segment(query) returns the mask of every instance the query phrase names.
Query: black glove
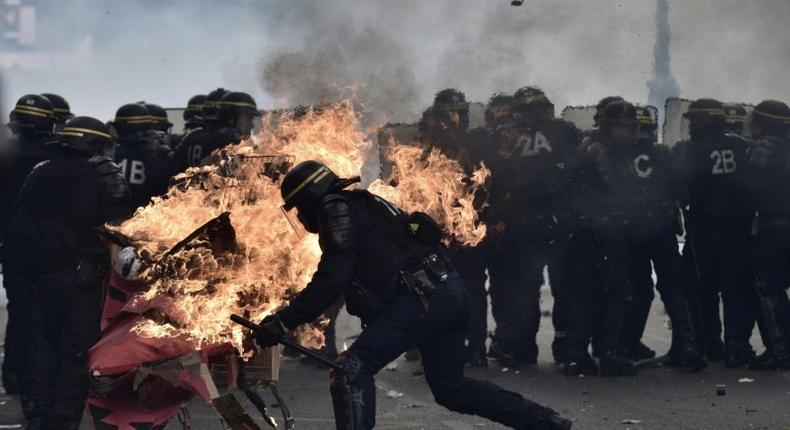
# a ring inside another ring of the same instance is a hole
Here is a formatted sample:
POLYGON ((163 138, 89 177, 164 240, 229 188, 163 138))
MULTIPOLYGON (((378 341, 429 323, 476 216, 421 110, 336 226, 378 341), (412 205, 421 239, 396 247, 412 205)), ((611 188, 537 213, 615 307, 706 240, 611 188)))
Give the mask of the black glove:
POLYGON ((287 329, 277 315, 268 315, 259 325, 259 329, 255 332, 256 343, 261 347, 270 347, 276 345, 285 336, 287 329))

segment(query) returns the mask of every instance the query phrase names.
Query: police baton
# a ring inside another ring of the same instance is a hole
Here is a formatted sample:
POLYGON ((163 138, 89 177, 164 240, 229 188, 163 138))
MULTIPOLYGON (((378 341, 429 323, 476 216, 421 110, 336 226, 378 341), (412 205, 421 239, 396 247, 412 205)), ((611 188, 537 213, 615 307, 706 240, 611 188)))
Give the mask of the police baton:
MULTIPOLYGON (((345 370, 340 364, 336 363, 324 355, 304 347, 295 342, 284 336, 277 341, 284 346, 296 351, 310 358, 335 370, 341 372, 345 370)), ((232 321, 255 332, 260 329, 259 325, 245 318, 235 314, 231 314, 230 318, 232 321)))

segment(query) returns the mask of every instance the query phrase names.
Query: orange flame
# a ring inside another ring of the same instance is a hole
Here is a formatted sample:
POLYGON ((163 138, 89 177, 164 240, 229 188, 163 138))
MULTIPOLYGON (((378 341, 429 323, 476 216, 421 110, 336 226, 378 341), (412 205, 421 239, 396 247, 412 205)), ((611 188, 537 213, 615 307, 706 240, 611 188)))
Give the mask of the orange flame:
MULTIPOLYGON (((167 318, 146 317, 133 329, 143 337, 180 337, 190 340, 198 349, 207 344, 229 342, 242 352, 243 330, 229 320, 230 313, 247 314, 251 320, 260 320, 281 307, 305 286, 316 268, 320 255, 316 235, 297 235, 281 212, 281 200, 277 182, 267 170, 283 160, 320 160, 342 177, 359 175, 371 143, 360 125, 352 103, 347 101, 332 106, 265 116, 262 120, 262 131, 250 139, 212 154, 217 161, 209 165, 189 169, 179 176, 163 198, 156 198, 115 230, 130 238, 149 264, 140 276, 151 288, 132 299, 132 303, 167 303, 167 318), (238 247, 228 252, 216 253, 208 246, 192 245, 171 253, 167 252, 204 223, 228 211, 238 247)), ((392 188, 378 181, 370 188, 410 210, 423 210, 437 217, 457 240, 468 245, 478 244, 485 234, 485 226, 479 223, 472 207, 472 195, 484 182, 488 170, 483 167, 466 179, 457 163, 434 151, 421 159, 412 147, 396 147, 391 154, 397 167, 398 185, 392 188)), ((324 341, 320 331, 302 327, 299 338, 302 343, 318 346, 324 341)))

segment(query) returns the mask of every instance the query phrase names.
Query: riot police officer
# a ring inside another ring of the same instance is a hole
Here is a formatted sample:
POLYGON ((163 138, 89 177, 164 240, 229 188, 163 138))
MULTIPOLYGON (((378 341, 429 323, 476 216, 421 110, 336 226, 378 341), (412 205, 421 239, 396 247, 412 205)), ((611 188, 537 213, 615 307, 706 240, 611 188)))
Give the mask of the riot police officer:
POLYGON ((728 367, 741 367, 749 361, 753 353, 749 341, 754 323, 754 297, 748 283, 748 249, 753 210, 743 178, 748 144, 742 137, 729 131, 723 103, 712 99, 700 99, 691 103, 685 116, 689 121, 690 140, 679 143, 674 149, 685 198, 680 205, 685 208, 686 240, 683 252, 686 289, 692 309, 696 308, 699 337, 707 357, 714 362, 723 359, 728 367), (722 343, 719 304, 720 293, 724 306, 724 343, 722 343))
POLYGON ((70 109, 70 106, 66 99, 59 95, 51 93, 43 93, 41 95, 48 99, 52 103, 55 116, 55 120, 54 131, 61 132, 66 122, 74 117, 74 116, 70 109))
MULTIPOLYGON (((486 138, 485 132, 480 130, 470 133, 469 126, 469 105, 463 93, 455 89, 445 89, 436 94, 433 105, 425 112, 419 126, 420 130, 419 141, 428 151, 436 147, 446 156, 457 161, 469 177, 482 159, 481 150, 486 138)), ((449 254, 458 266, 458 270, 469 292, 471 303, 469 329, 467 340, 467 358, 473 367, 487 367, 485 344, 487 334, 487 296, 485 287, 486 277, 486 261, 483 246, 470 247, 453 242, 449 247, 449 254)), ((482 209, 485 195, 475 196, 475 208, 482 209)))
POLYGON ((504 351, 500 344, 508 345, 509 335, 517 333, 520 327, 507 325, 517 323, 507 318, 514 306, 516 298, 512 296, 517 290, 515 286, 520 284, 517 278, 519 261, 517 256, 520 242, 515 232, 518 224, 517 199, 516 191, 519 185, 513 180, 520 175, 513 160, 516 156, 516 144, 518 136, 513 117, 513 96, 508 94, 494 94, 490 99, 485 111, 486 135, 484 140, 486 151, 481 151, 485 164, 491 171, 491 177, 487 185, 489 197, 488 204, 483 210, 481 216, 487 226, 487 234, 483 244, 490 283, 489 289, 492 314, 496 323, 496 331, 493 335, 489 356, 496 358, 501 366, 510 367, 515 365, 515 359, 511 351, 504 351))
POLYGON ((150 103, 144 103, 145 106, 150 116, 151 120, 150 130, 152 135, 163 145, 172 149, 178 144, 178 136, 175 136, 171 133, 173 125, 168 118, 167 111, 159 105, 150 103))
POLYGON ((307 231, 319 234, 322 256, 311 282, 283 309, 263 320, 256 339, 261 346, 273 346, 287 332, 304 323, 312 321, 340 295, 344 295, 349 312, 362 318, 365 328, 356 341, 337 361, 345 370, 332 373, 331 387, 337 429, 372 429, 375 425, 375 395, 374 376, 383 367, 415 344, 422 352, 426 379, 438 403, 454 411, 482 416, 516 429, 569 429, 572 423, 549 409, 490 383, 463 377, 463 355, 469 304, 464 283, 441 248, 441 228, 426 214, 407 214, 389 202, 366 191, 349 191, 344 189, 360 179, 341 180, 322 163, 306 161, 294 167, 283 179, 281 190, 286 211, 296 209, 298 217, 307 231))
MULTIPOLYGON (((633 287, 633 292, 625 323, 623 339, 623 354, 634 361, 654 358, 657 354, 641 341, 647 322, 654 295, 654 285, 652 275, 653 269, 648 249, 639 246, 639 241, 631 241, 631 265, 630 276, 633 287)), ((639 128, 639 146, 653 153, 653 145, 657 144, 657 119, 648 107, 640 106, 635 106, 639 128)), ((665 168, 669 167, 666 154, 661 151, 657 151, 661 156, 662 161, 661 166, 665 168)), ((652 211, 642 215, 654 216, 652 211)), ((661 190, 662 195, 666 198, 666 190, 661 190)))
POLYGON ((130 192, 120 168, 111 160, 101 156, 111 142, 109 130, 102 122, 90 117, 76 117, 68 122, 55 149, 59 155, 37 166, 28 177, 17 200, 8 241, 14 252, 11 258, 35 284, 34 301, 37 309, 36 340, 34 359, 35 372, 31 389, 32 410, 29 417, 28 429, 78 429, 89 387, 86 357, 88 350, 98 339, 102 285, 109 266, 108 251, 97 235, 95 228, 128 217, 130 192))
POLYGON ((183 113, 183 117, 185 124, 185 133, 203 126, 203 114, 204 104, 206 100, 206 96, 201 94, 202 95, 196 95, 190 98, 186 108, 183 113))
MULTIPOLYGON (((696 371, 704 369, 707 365, 699 348, 693 326, 691 311, 682 287, 682 260, 678 249, 677 234, 679 229, 677 203, 678 197, 678 185, 668 150, 654 143, 652 124, 645 119, 639 120, 639 110, 645 116, 647 112, 627 103, 620 102, 630 116, 632 111, 639 125, 638 133, 642 138, 630 139, 610 155, 621 175, 618 188, 626 198, 623 202, 626 238, 630 255, 630 268, 629 274, 631 286, 629 313, 637 313, 635 319, 646 321, 649 302, 641 297, 652 299, 652 282, 647 282, 651 261, 657 277, 657 288, 671 321, 673 342, 669 357, 674 364, 696 371), (650 292, 639 291, 650 287, 650 292), (642 130, 642 123, 648 128, 642 130)), ((637 354, 642 335, 641 326, 627 326, 622 340, 624 349, 629 350, 630 358, 637 354)))
POLYGON ((599 366, 587 352, 592 335, 597 335, 600 361, 600 374, 604 376, 631 375, 637 373, 631 360, 620 353, 620 341, 631 285, 629 277, 630 258, 625 229, 625 195, 621 185, 626 174, 621 164, 616 162, 616 154, 637 139, 638 124, 633 106, 627 103, 614 101, 606 105, 600 115, 598 132, 580 148, 579 162, 572 177, 575 220, 573 234, 573 244, 577 251, 578 276, 573 289, 566 358, 563 373, 569 375, 598 374, 599 366))
POLYGON ((135 103, 121 106, 117 111, 112 124, 117 134, 117 146, 114 157, 128 183, 132 193, 132 204, 136 207, 141 207, 147 205, 152 197, 163 195, 167 190, 170 177, 176 172, 176 167, 172 152, 169 147, 162 143, 160 130, 152 130, 153 127, 163 128, 163 124, 154 122, 146 105, 135 103))
POLYGON ((207 125, 188 134, 183 138, 176 150, 176 157, 187 167, 200 165, 213 151, 239 142, 243 139, 249 137, 254 126, 254 119, 259 113, 254 99, 248 94, 241 92, 229 92, 216 102, 207 100, 204 106, 208 116, 210 111, 211 118, 206 117, 207 125), (208 108, 208 103, 212 103, 212 107, 208 108))
POLYGON ((510 210, 514 213, 510 233, 516 236, 515 249, 505 270, 516 271, 508 282, 500 282, 492 272, 491 302, 504 303, 507 311, 495 313, 497 325, 495 337, 500 364, 511 365, 536 364, 538 352, 536 337, 540 322, 540 288, 544 282, 543 275, 544 267, 548 267, 554 301, 553 316, 555 338, 552 344, 552 351, 557 362, 563 362, 569 314, 568 292, 575 272, 570 262, 569 202, 568 198, 569 174, 576 159, 576 152, 581 139, 581 132, 569 122, 554 117, 554 105, 538 87, 524 87, 515 92, 513 99, 513 111, 516 139, 511 163, 518 174, 510 177, 514 204, 510 210))
POLYGON ((20 98, 10 115, 9 127, 13 133, 10 144, 12 153, 9 171, 0 191, 0 243, 4 244, 3 249, 3 283, 8 300, 8 323, 6 327, 5 346, 2 374, 4 386, 8 394, 23 394, 22 390, 25 386, 25 371, 28 362, 27 355, 30 345, 31 334, 32 288, 29 281, 21 272, 13 260, 7 257, 17 252, 6 243, 6 236, 10 231, 13 204, 26 178, 36 165, 52 157, 53 153, 45 145, 55 137, 52 133, 55 120, 54 110, 50 101, 42 96, 31 94, 20 98))
POLYGON ((790 183, 790 108, 784 102, 766 100, 754 107, 752 119, 752 135, 755 140, 750 150, 747 173, 757 211, 757 231, 752 248, 751 263, 755 278, 755 288, 758 304, 758 315, 766 351, 750 364, 750 368, 758 370, 790 369, 790 301, 787 294, 788 258, 790 247, 790 199, 788 195, 790 183))

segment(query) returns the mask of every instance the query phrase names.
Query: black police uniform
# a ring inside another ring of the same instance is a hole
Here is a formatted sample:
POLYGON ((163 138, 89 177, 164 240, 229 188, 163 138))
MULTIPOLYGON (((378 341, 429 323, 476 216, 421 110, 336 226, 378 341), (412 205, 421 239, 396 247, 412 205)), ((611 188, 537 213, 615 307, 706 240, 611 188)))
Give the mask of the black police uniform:
MULTIPOLYGON (((32 287, 29 280, 18 270, 12 258, 6 257, 16 251, 6 243, 3 249, 3 283, 8 301, 8 322, 6 328, 3 367, 3 385, 9 394, 18 394, 23 387, 28 360, 28 353, 31 342, 32 324, 31 316, 32 310, 32 287)), ((45 144, 53 140, 53 134, 36 132, 31 130, 23 130, 12 139, 11 144, 14 152, 7 180, 0 189, 0 199, 3 203, 0 212, 0 243, 5 243, 5 239, 11 224, 13 204, 27 176, 35 166, 55 155, 45 144)))
POLYGON ((10 226, 13 213, 12 208, 15 200, 27 176, 37 164, 48 159, 53 155, 45 145, 53 139, 53 125, 55 121, 55 111, 51 101, 40 95, 29 94, 20 98, 9 116, 9 128, 15 133, 10 142, 10 162, 0 187, 0 244, 4 244, 3 251, 3 283, 8 301, 8 320, 6 331, 3 366, 3 384, 8 394, 21 394, 24 402, 27 395, 26 388, 29 384, 27 380, 28 355, 31 344, 32 315, 32 289, 30 281, 10 257, 17 251, 6 242, 6 235, 11 232, 10 226))
POLYGON ((438 403, 454 411, 479 415, 515 428, 535 428, 550 415, 551 411, 526 400, 519 394, 507 391, 492 384, 463 377, 464 343, 468 321, 469 303, 467 293, 460 276, 452 269, 446 272, 446 279, 432 278, 433 291, 422 296, 408 289, 402 282, 403 276, 411 276, 424 269, 420 261, 429 256, 441 256, 441 249, 420 244, 410 236, 401 211, 390 203, 367 192, 338 191, 322 197, 319 210, 319 240, 323 253, 317 270, 308 286, 278 316, 288 329, 313 320, 341 294, 345 295, 348 310, 362 318, 365 328, 357 340, 338 360, 345 369, 342 375, 336 373, 333 377, 332 389, 336 407, 336 417, 348 416, 337 408, 361 411, 361 422, 355 427, 337 427, 370 429, 375 426, 375 397, 374 374, 414 345, 420 348, 426 379, 438 403), (344 381, 350 391, 350 399, 343 399, 344 381))
MULTIPOLYGON (((26 180, 18 198, 8 242, 15 251, 13 257, 14 264, 35 284, 36 341, 33 365, 36 369, 31 389, 32 412, 30 416, 31 428, 78 428, 89 384, 86 362, 88 349, 98 340, 102 283, 109 267, 109 255, 94 229, 107 222, 128 217, 130 192, 118 166, 108 159, 75 149, 60 147, 58 156, 36 167, 26 180)), ((76 127, 84 117, 74 118, 76 134, 84 134, 84 127, 76 127)), ((110 134, 105 130, 100 132, 109 144, 110 134)), ((63 133, 71 130, 68 124, 63 133)))
POLYGON ((683 252, 686 291, 693 311, 698 313, 696 320, 699 339, 710 360, 720 358, 722 344, 719 299, 720 293, 724 306, 724 337, 729 350, 747 347, 753 329, 755 300, 749 281, 749 262, 750 232, 754 210, 750 201, 752 197, 744 185, 744 171, 747 164, 747 142, 739 136, 721 129, 717 132, 698 136, 692 140, 681 142, 673 150, 684 189, 682 206, 688 208, 685 214, 686 240, 683 252))
POLYGON ((170 178, 177 172, 177 165, 172 150, 161 142, 148 130, 120 135, 117 140, 117 145, 115 153, 115 161, 120 167, 128 183, 132 193, 132 204, 136 207, 141 207, 147 205, 152 197, 166 194, 170 178))
MULTIPOLYGON (((752 247, 751 264, 755 279, 755 284, 758 303, 758 319, 763 340, 767 350, 765 354, 752 363, 751 367, 759 370, 772 369, 790 369, 790 301, 787 294, 790 262, 790 193, 790 138, 772 134, 761 137, 752 144, 749 162, 747 166, 747 179, 753 194, 758 215, 756 236, 752 247)), ((790 122, 790 114, 785 114, 786 121, 790 122)))
POLYGON ((574 271, 570 265, 569 189, 569 172, 573 169, 581 133, 575 126, 560 118, 519 124, 512 162, 515 175, 505 180, 512 181, 513 204, 510 209, 517 215, 513 219, 513 232, 516 236, 513 258, 502 262, 491 271, 492 281, 491 288, 492 302, 509 303, 506 313, 496 312, 497 329, 495 337, 503 350, 512 352, 517 363, 531 364, 536 363, 538 351, 536 337, 540 323, 540 288, 543 284, 543 269, 547 266, 554 300, 553 320, 556 336, 553 347, 557 361, 562 361, 560 344, 566 335, 570 307, 568 294, 574 271), (501 284, 497 280, 500 267, 505 278, 501 284), (500 293, 506 297, 514 295, 515 300, 499 299, 500 293), (507 338, 513 338, 514 344, 508 346, 507 338), (508 273, 515 277, 508 280, 508 273), (515 287, 516 291, 504 290, 515 287), (513 328, 515 333, 506 332, 513 328))
MULTIPOLYGON (((682 263, 676 235, 679 229, 677 206, 678 184, 672 170, 669 151, 649 142, 641 142, 629 147, 620 148, 617 158, 628 173, 621 185, 628 197, 626 215, 627 225, 626 230, 632 266, 642 270, 652 262, 657 278, 656 286, 672 323, 674 344, 679 348, 677 354, 687 350, 686 357, 677 361, 694 360, 687 364, 697 370, 706 367, 699 354, 693 358, 689 350, 696 351, 697 343, 693 328, 691 312, 682 287, 682 263)), ((640 342, 644 326, 625 326, 622 343, 625 348, 632 348, 640 342)), ((641 282, 637 285, 632 279, 632 297, 643 294, 636 288, 650 288, 648 295, 652 297, 652 283, 641 282)), ((638 307, 629 311, 638 313, 637 320, 644 317, 638 307)))
POLYGON ((634 373, 630 361, 619 355, 620 341, 627 308, 627 301, 633 291, 629 276, 630 264, 630 254, 626 232, 626 194, 622 185, 631 173, 620 163, 616 162, 616 154, 621 150, 603 138, 600 134, 596 134, 595 141, 582 143, 578 163, 572 174, 572 195, 576 219, 573 226, 572 245, 575 249, 577 258, 577 279, 573 286, 565 368, 565 374, 597 373, 598 369, 588 354, 588 347, 593 334, 597 337, 600 350, 602 374, 613 375, 634 373))

